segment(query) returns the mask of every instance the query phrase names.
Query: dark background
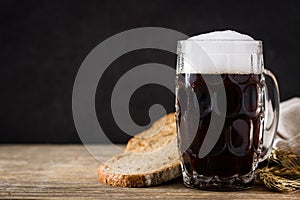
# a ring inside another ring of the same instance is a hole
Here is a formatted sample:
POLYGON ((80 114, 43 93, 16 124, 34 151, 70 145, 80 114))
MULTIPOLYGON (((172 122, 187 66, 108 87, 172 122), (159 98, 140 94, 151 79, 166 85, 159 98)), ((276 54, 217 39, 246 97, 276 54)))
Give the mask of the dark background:
MULTIPOLYGON (((281 101, 300 94, 300 65, 300 13, 300 1, 227 1, 149 0, 125 1, 105 0, 100 1, 56 0, 46 1, 40 0, 32 1, 28 0, 24 1, 4 0, 0 3, 0 83, 1 87, 0 136, 0 143, 32 143, 36 142, 59 143, 80 143, 72 118, 72 88, 77 71, 86 55, 98 44, 107 38, 122 31, 134 28, 148 26, 163 27, 173 29, 189 35, 194 35, 199 33, 225 29, 231 29, 250 34, 256 39, 264 40, 264 55, 265 65, 275 73, 279 81, 281 92, 281 101)), ((110 97, 113 86, 122 75, 131 68, 144 63, 155 62, 166 64, 175 67, 175 55, 165 52, 147 49, 134 52, 125 55, 116 60, 105 73, 99 84, 106 84, 107 91, 97 91, 96 108, 99 120, 105 131, 114 142, 125 142, 130 137, 116 127, 109 111, 110 97), (105 115, 105 121, 100 120, 105 115)), ((135 121, 141 125, 148 124, 147 107, 154 103, 161 103, 169 113, 174 110, 174 97, 171 92, 157 85, 148 85, 139 93, 133 94, 131 112, 135 121)))

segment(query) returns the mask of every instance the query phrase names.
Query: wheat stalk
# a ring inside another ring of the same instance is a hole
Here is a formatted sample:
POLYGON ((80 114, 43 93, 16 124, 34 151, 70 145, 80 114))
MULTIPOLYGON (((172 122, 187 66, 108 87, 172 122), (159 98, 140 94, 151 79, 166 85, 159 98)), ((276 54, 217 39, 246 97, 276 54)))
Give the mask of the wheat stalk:
POLYGON ((263 182, 266 187, 272 190, 283 192, 294 192, 300 190, 300 141, 300 135, 299 135, 291 140, 282 142, 276 145, 278 147, 273 149, 270 156, 268 160, 268 165, 262 169, 258 169, 256 172, 259 180, 263 182))

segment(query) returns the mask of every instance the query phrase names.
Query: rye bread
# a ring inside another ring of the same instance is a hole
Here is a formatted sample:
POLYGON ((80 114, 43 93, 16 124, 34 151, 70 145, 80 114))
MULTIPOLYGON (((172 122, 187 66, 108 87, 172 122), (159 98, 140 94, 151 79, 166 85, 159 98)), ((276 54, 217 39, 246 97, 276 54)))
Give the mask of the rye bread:
POLYGON ((114 156, 98 167, 98 175, 100 182, 114 186, 125 187, 146 187, 160 184, 169 181, 178 177, 181 175, 180 163, 177 148, 177 138, 175 124, 175 119, 174 112, 163 117, 157 121, 148 129, 134 136, 128 143, 125 149, 124 153, 114 156))

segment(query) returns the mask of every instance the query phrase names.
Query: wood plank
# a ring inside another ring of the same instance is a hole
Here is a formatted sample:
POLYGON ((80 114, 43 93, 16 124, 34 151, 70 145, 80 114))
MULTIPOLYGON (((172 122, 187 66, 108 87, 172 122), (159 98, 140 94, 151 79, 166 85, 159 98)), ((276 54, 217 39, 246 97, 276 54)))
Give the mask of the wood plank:
MULTIPOLYGON (((252 189, 244 191, 232 192, 220 192, 204 191, 186 188, 179 179, 164 185, 148 188, 118 188, 105 185, 98 182, 96 170, 99 164, 86 150, 82 145, 0 145, 0 198, 3 199, 50 199, 115 199, 210 199, 300 199, 300 193, 286 194, 277 193, 268 191, 261 185, 257 185, 252 189)), ((106 159, 116 153, 117 149, 110 145, 97 145, 101 158, 106 159)))

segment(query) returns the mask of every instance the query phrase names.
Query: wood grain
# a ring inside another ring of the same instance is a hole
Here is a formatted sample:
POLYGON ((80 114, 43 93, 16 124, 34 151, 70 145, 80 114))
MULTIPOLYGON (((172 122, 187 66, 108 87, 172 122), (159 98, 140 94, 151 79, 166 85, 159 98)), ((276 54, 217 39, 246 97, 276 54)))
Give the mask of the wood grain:
MULTIPOLYGON (((118 188, 105 185, 98 183, 96 169, 100 163, 92 157, 82 145, 0 145, 0 198, 3 199, 103 199, 199 199, 300 199, 300 193, 286 194, 277 193, 266 190, 262 185, 257 185, 252 189, 244 191, 232 192, 219 192, 203 191, 187 188, 182 184, 180 179, 174 181, 168 184, 149 188, 118 188)), ((99 156, 105 160, 117 152, 116 148, 110 145, 98 145, 99 152, 99 156)))

